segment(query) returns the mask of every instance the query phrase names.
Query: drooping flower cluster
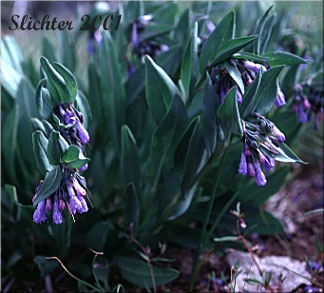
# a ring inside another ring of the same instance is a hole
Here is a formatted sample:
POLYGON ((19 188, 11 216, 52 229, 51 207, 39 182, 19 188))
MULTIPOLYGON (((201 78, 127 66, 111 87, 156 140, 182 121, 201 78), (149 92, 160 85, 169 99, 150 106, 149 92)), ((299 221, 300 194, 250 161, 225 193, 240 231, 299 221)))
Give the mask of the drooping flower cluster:
POLYGON ((310 108, 311 107, 307 97, 306 96, 303 91, 303 87, 299 84, 296 84, 295 87, 295 94, 292 108, 293 112, 297 112, 298 114, 298 120, 300 123, 304 123, 308 121, 308 117, 307 112, 310 108))
MULTIPOLYGON (((61 127, 60 132, 61 134, 69 144, 78 146, 83 155, 83 152, 82 146, 89 142, 90 137, 87 131, 82 124, 83 122, 83 116, 71 103, 66 104, 59 104, 55 112, 59 118, 61 123, 67 127, 61 127)), ((84 172, 88 167, 88 163, 79 169, 84 172)))
POLYGON ((292 110, 298 114, 298 121, 301 123, 305 123, 311 120, 311 116, 314 115, 314 129, 318 131, 319 125, 319 120, 323 118, 324 97, 322 88, 312 84, 312 80, 309 80, 308 82, 302 85, 297 83, 295 86, 295 93, 293 103, 292 110))
POLYGON ((140 36, 145 30, 147 26, 151 21, 154 17, 150 14, 146 15, 141 16, 133 21, 131 25, 131 44, 133 52, 140 58, 145 55, 149 55, 149 56, 153 57, 163 52, 168 51, 169 47, 165 44, 161 44, 153 40, 140 40, 140 36))
MULTIPOLYGON (((211 72, 211 77, 215 90, 220 97, 220 103, 222 104, 224 100, 225 95, 232 87, 236 85, 235 81, 232 78, 225 68, 221 68, 220 66, 215 66, 211 72)), ((267 71, 267 68, 263 65, 255 63, 250 61, 234 59, 230 59, 229 61, 232 65, 236 67, 240 75, 245 89, 252 83, 260 69, 263 72, 267 71)), ((278 83, 278 89, 277 96, 274 104, 278 107, 282 106, 286 103, 285 101, 285 97, 278 83)), ((239 106, 242 102, 242 93, 240 89, 237 89, 237 101, 239 106)))
POLYGON ((257 185, 262 186, 266 184, 267 182, 266 178, 261 168, 263 166, 264 171, 271 171, 275 165, 275 161, 271 156, 279 155, 275 147, 279 147, 281 142, 285 141, 285 136, 273 123, 264 117, 256 113, 251 117, 254 122, 250 122, 241 120, 243 129, 243 135, 242 140, 243 144, 241 153, 241 157, 239 166, 238 173, 244 175, 248 174, 252 177, 256 177, 256 181, 257 185))
MULTIPOLYGON (((84 213, 88 211, 88 207, 85 199, 87 192, 86 182, 84 178, 78 174, 75 170, 68 166, 63 166, 63 178, 57 190, 55 191, 48 197, 46 199, 39 202, 35 211, 33 215, 33 221, 36 223, 41 223, 47 220, 46 212, 47 213, 53 212, 52 213, 53 224, 62 224, 62 216, 61 212, 67 207, 69 212, 73 217, 77 210, 80 214, 84 213)), ((40 184, 35 190, 35 195, 32 201, 34 202, 38 195, 42 186, 43 182, 42 180, 40 184)))
MULTIPOLYGON (((80 175, 78 169, 73 168, 65 163, 61 163, 60 170, 62 173, 62 179, 57 189, 45 199, 39 202, 33 216, 33 221, 36 223, 41 223, 47 220, 46 212, 52 212, 53 223, 58 224, 62 224, 62 215, 61 213, 67 205, 69 213, 73 216, 77 211, 81 214, 88 211, 88 207, 85 198, 87 194, 87 190, 85 178, 80 175)), ((75 145, 79 148, 81 153, 83 154, 82 146, 89 142, 90 138, 89 134, 82 124, 83 122, 83 115, 70 103, 60 103, 53 111, 60 121, 60 133, 69 145, 75 145)), ((39 185, 35 190, 35 195, 32 201, 34 202, 41 192, 42 190, 42 185, 44 181, 42 180, 39 185)), ((83 171, 88 168, 88 164, 84 164, 79 170, 83 171)))

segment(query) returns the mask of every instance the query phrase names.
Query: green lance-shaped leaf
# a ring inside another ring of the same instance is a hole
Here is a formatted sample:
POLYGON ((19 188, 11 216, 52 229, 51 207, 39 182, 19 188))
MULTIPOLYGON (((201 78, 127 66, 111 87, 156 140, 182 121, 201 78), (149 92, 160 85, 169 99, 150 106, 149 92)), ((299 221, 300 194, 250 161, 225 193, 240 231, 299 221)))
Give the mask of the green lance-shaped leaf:
POLYGON ((277 161, 289 163, 296 163, 307 164, 307 163, 301 160, 285 143, 281 143, 279 148, 273 145, 273 147, 278 153, 276 155, 269 151, 261 145, 260 148, 260 149, 262 152, 270 157, 271 157, 277 161))
POLYGON ((236 92, 237 91, 237 87, 235 86, 229 90, 224 99, 224 103, 220 105, 217 111, 217 115, 221 126, 224 133, 224 139, 227 140, 229 139, 234 127, 237 127, 242 135, 243 131, 242 130, 241 122, 239 113, 238 108, 236 92))
POLYGON ((46 136, 49 137, 49 136, 52 131, 53 130, 54 130, 53 126, 46 120, 43 119, 42 121, 45 131, 46 136))
POLYGON ((179 142, 175 154, 175 162, 176 168, 179 173, 181 180, 181 191, 184 196, 189 189, 192 180, 196 172, 201 159, 203 149, 202 142, 200 139, 200 116, 196 117, 187 128, 179 142))
POLYGON ((50 163, 47 154, 48 140, 42 132, 38 130, 32 134, 32 137, 33 149, 37 165, 41 172, 44 173, 47 171, 52 171, 53 167, 50 163))
POLYGON ((160 66, 159 66, 147 55, 145 58, 145 78, 146 98, 148 106, 153 118, 157 124, 162 120, 168 109, 174 95, 176 94, 180 96, 180 92, 174 83, 171 79, 160 66))
POLYGON ((114 228, 113 224, 109 221, 104 221, 102 222, 97 222, 86 235, 85 240, 87 247, 91 248, 97 251, 101 251, 103 250, 108 239, 110 238, 109 235, 110 234, 114 233, 114 228))
POLYGON ((59 132, 58 138, 58 142, 61 155, 62 157, 65 154, 69 147, 69 144, 61 134, 59 132))
POLYGON ((126 187, 124 191, 124 202, 127 220, 128 224, 133 223, 134 225, 134 233, 136 233, 136 230, 138 226, 140 213, 141 209, 141 202, 137 192, 134 184, 133 183, 129 183, 126 187))
POLYGON ((252 113, 255 107, 253 103, 253 101, 260 86, 262 75, 262 70, 259 70, 259 71, 256 77, 253 82, 249 85, 242 99, 242 103, 239 108, 241 116, 244 120, 250 113, 252 113))
POLYGON ((208 65, 209 67, 220 63, 232 57, 233 54, 239 51, 245 47, 256 39, 256 36, 250 36, 246 37, 241 37, 229 40, 221 46, 219 48, 216 55, 213 59, 208 65))
POLYGON ((171 168, 173 164, 173 153, 175 149, 175 144, 178 140, 183 132, 187 124, 187 115, 185 107, 182 101, 179 96, 174 96, 173 101, 167 113, 163 119, 154 133, 152 138, 151 145, 150 155, 153 169, 157 179, 162 172, 163 164, 166 163, 166 168, 171 168))
POLYGON ((46 84, 46 79, 44 78, 39 81, 36 91, 36 106, 41 117, 47 119, 50 117, 53 110, 53 105, 54 107, 53 101, 49 92, 47 88, 44 87, 45 82, 46 84))
POLYGON ((268 15, 273 6, 272 4, 258 20, 256 30, 255 32, 258 36, 258 38, 255 44, 254 45, 254 53, 256 53, 258 55, 262 54, 261 53, 261 44, 263 35, 263 31, 268 17, 268 15))
POLYGON ((31 120, 32 126, 34 131, 40 130, 41 131, 47 136, 47 133, 45 128, 42 122, 37 118, 31 118, 31 120))
POLYGON ((100 68, 100 74, 101 96, 96 98, 101 99, 103 109, 105 109, 104 113, 109 133, 116 151, 120 150, 120 141, 121 128, 125 121, 125 109, 126 105, 125 90, 122 78, 120 63, 118 59, 115 44, 109 33, 105 32, 103 35, 103 39, 99 50, 100 68))
POLYGON ((127 125, 124 125, 121 130, 121 167, 122 181, 125 188, 129 183, 133 183, 136 188, 137 192, 139 192, 140 176, 140 171, 136 141, 131 131, 127 125))
POLYGON ((51 95, 54 99, 56 103, 63 102, 69 102, 69 93, 66 87, 66 84, 63 77, 59 74, 46 58, 42 56, 40 60, 43 69, 47 77, 48 84, 47 84, 49 91, 51 95))
POLYGON ((149 26, 147 26, 145 30, 139 36, 139 42, 159 36, 168 32, 172 29, 172 28, 173 27, 168 24, 160 24, 151 22, 149 26))
POLYGON ((308 64, 312 62, 313 61, 303 59, 303 58, 291 53, 278 51, 279 52, 272 52, 264 54, 261 56, 268 58, 268 62, 270 66, 287 65, 293 65, 308 64))
POLYGON ((5 154, 3 157, 4 162, 9 174, 10 174, 11 180, 14 180, 16 176, 15 171, 15 152, 17 140, 17 134, 19 118, 19 108, 16 104, 9 113, 5 120, 3 124, 2 133, 2 153, 5 154))
POLYGON ((62 171, 60 166, 59 165, 54 167, 51 171, 47 172, 44 180, 37 196, 33 204, 35 207, 40 201, 44 200, 57 190, 61 183, 63 176, 62 171))
POLYGON ((63 78, 69 95, 68 97, 63 97, 66 98, 62 101, 65 103, 72 102, 72 104, 75 100, 77 96, 78 92, 77 83, 75 78, 68 68, 59 63, 55 62, 53 65, 56 70, 63 78))
POLYGON ((266 19, 263 29, 262 33, 259 36, 258 40, 260 40, 259 44, 260 44, 259 50, 260 54, 263 54, 266 50, 269 40, 271 36, 274 23, 276 16, 276 14, 274 14, 272 15, 266 19))
POLYGON ((193 86, 194 86, 197 79, 198 72, 198 23, 196 22, 193 30, 192 37, 187 47, 183 58, 181 70, 181 78, 183 86, 187 96, 188 97, 192 90, 193 86))
POLYGON ((62 158, 62 161, 68 164, 73 168, 77 169, 80 168, 86 164, 90 162, 90 159, 85 157, 78 147, 75 145, 70 145, 69 147, 64 154, 62 158))
POLYGON ((270 110, 274 103, 277 96, 278 87, 278 83, 277 78, 283 67, 281 66, 277 66, 271 68, 264 73, 263 73, 260 85, 251 103, 250 113, 256 112, 262 115, 266 113, 270 110))
POLYGON ((205 144, 207 149, 210 156, 215 150, 217 143, 217 111, 219 102, 218 101, 219 99, 213 86, 209 74, 207 73, 206 83, 205 85, 203 102, 202 107, 202 117, 203 133, 205 144))
MULTIPOLYGON (((86 129, 88 126, 89 121, 92 116, 91 112, 91 108, 89 104, 89 102, 86 96, 80 91, 78 91, 78 94, 76 100, 76 105, 77 109, 79 109, 83 116, 83 125, 86 129)), ((96 95, 95 100, 97 97, 96 95)))
MULTIPOLYGON (((115 257, 116 263, 121 273, 123 278, 132 283, 143 288, 151 288, 153 287, 151 274, 150 269, 147 263, 139 260, 126 257, 115 257)), ((179 274, 178 270, 167 268, 160 268, 152 265, 155 280, 157 287, 168 283, 178 278, 179 274)))
POLYGON ((229 74, 238 86, 242 94, 242 96, 245 92, 244 84, 240 73, 235 65, 233 65, 229 62, 225 62, 224 65, 224 67, 229 74))
POLYGON ((207 65, 213 58, 217 52, 219 47, 234 37, 235 31, 235 12, 231 11, 225 16, 217 26, 215 30, 211 33, 202 49, 201 54, 199 58, 199 70, 202 75, 207 65))
POLYGON ((57 131, 53 130, 50 134, 48 142, 47 152, 47 156, 51 164, 54 165, 58 164, 60 161, 61 154, 58 140, 59 140, 60 133, 57 131))

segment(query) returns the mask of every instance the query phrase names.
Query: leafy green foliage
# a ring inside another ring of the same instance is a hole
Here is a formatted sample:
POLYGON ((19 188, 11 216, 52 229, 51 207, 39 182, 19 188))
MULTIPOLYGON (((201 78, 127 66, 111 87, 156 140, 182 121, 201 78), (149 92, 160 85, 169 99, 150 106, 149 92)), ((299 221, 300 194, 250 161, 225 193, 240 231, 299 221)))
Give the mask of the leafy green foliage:
MULTIPOLYGON (((138 252, 138 247, 129 241, 129 234, 145 247, 152 247, 151 256, 156 255, 158 243, 166 241, 194 249, 198 247, 200 233, 217 178, 219 182, 210 216, 207 222, 208 236, 202 242, 206 248, 214 247, 216 239, 220 253, 238 237, 227 237, 235 227, 235 218, 229 212, 239 200, 250 232, 264 234, 283 233, 283 227, 279 220, 261 207, 269 198, 283 187, 292 170, 287 166, 277 166, 267 176, 267 184, 260 188, 254 181, 238 174, 243 131, 241 119, 247 120, 256 112, 267 117, 286 135, 286 142, 275 148, 276 156, 264 147, 261 152, 283 163, 304 163, 294 152, 296 148, 293 142, 297 140, 302 129, 291 109, 295 83, 305 81, 312 76, 319 84, 322 66, 315 47, 306 45, 313 52, 289 47, 284 43, 292 38, 285 26, 285 14, 277 9, 275 15, 270 8, 264 14, 258 3, 189 3, 184 10, 182 4, 170 2, 160 3, 131 1, 119 4, 114 16, 122 14, 119 30, 102 31, 102 41, 86 59, 86 32, 72 33, 65 31, 59 33, 57 49, 52 39, 43 39, 43 43, 40 71, 34 58, 25 59, 13 37, 5 36, 2 40, 2 143, 3 175, 2 198, 5 247, 4 260, 5 274, 20 272, 33 257, 42 277, 60 270, 56 262, 47 260, 45 256, 59 255, 77 276, 96 282, 95 288, 76 277, 80 291, 122 291, 121 285, 110 289, 111 266, 117 266, 123 279, 142 288, 153 289, 152 276, 146 255, 138 252), (89 168, 84 174, 93 204, 91 211, 73 223, 70 217, 61 227, 47 223, 38 225, 32 223, 32 213, 37 204, 51 195, 61 183, 66 168, 80 168, 89 163, 89 168), (83 124, 89 131, 91 138, 89 145, 81 149, 75 145, 69 145, 62 130, 64 126, 57 113, 59 103, 69 103, 83 114, 83 124), (140 44, 167 45, 168 51, 138 56, 131 44, 132 26, 137 17, 151 14, 154 18, 137 37, 140 44), (260 70, 248 84, 240 69, 246 60, 265 66, 267 71, 260 70), (216 86, 215 67, 226 73, 231 85, 227 86, 223 104, 216 86), (274 107, 279 85, 285 95, 287 105, 281 108, 274 107), (104 254, 94 258, 92 271, 88 268, 89 248, 104 254), (45 178, 33 204, 34 189, 45 174, 45 178), (217 25, 213 32, 208 32, 207 24, 210 20, 217 25), (32 238, 37 240, 35 255, 31 255, 32 238), (239 91, 243 96, 241 106, 237 101, 239 91), (308 64, 307 70, 301 71, 301 64, 308 64), (133 257, 136 251, 145 261, 133 257), (194 221, 197 227, 191 229, 188 224, 194 221), (311 54, 312 64, 305 54, 311 54), (221 165, 221 158, 226 148, 226 152, 221 165), (128 71, 131 64, 135 71, 128 71)), ((178 279, 179 272, 160 263, 152 265, 156 285, 160 286, 178 279)), ((89 15, 106 15, 110 12, 95 5, 89 15)))

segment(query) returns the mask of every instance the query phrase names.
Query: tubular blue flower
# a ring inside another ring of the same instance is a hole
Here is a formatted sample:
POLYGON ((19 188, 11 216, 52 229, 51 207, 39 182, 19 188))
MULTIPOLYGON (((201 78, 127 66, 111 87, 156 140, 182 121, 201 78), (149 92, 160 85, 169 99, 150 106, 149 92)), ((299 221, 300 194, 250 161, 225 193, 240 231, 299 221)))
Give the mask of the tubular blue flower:
POLYGON ((268 156, 265 156, 265 161, 263 165, 265 171, 267 171, 267 172, 272 170, 274 168, 275 164, 275 163, 274 159, 268 156))
POLYGON ((216 26, 209 20, 208 19, 206 23, 207 29, 208 36, 210 34, 215 30, 216 26))
POLYGON ((45 204, 45 200, 42 200, 42 201, 38 203, 37 207, 33 215, 33 221, 36 223, 40 223, 46 221, 46 215, 45 204))
POLYGON ((277 137, 277 139, 281 142, 285 141, 285 136, 274 124, 273 126, 273 132, 272 130, 273 134, 277 137))
POLYGON ((57 196, 54 200, 53 218, 53 223, 56 224, 62 224, 62 217, 59 207, 59 203, 57 198, 57 196))
POLYGON ((237 92, 237 101, 239 107, 242 102, 242 97, 241 93, 239 89, 238 88, 236 94, 237 92))
POLYGON ((82 206, 80 210, 77 211, 81 214, 84 213, 86 213, 88 211, 88 207, 86 202, 84 198, 80 196, 78 196, 78 200, 80 201, 81 205, 82 206))
POLYGON ((308 121, 308 117, 307 114, 304 109, 303 105, 300 102, 298 105, 298 119, 300 123, 306 123, 308 121))
POLYGON ((252 162, 249 162, 248 165, 248 172, 249 176, 254 177, 255 175, 255 170, 252 162))
POLYGON ((45 206, 47 211, 50 211, 52 209, 52 205, 51 200, 52 199, 48 198, 46 200, 46 205, 45 206))
POLYGON ((256 173, 256 183, 258 186, 262 186, 266 185, 267 181, 265 176, 261 169, 260 163, 258 161, 255 163, 256 173))
POLYGON ((246 67, 250 69, 256 73, 258 73, 259 70, 262 69, 262 72, 265 72, 266 70, 265 66, 251 62, 252 61, 246 61, 248 60, 244 61, 244 63, 245 67, 246 67))
POLYGON ((247 173, 247 167, 246 158, 244 150, 244 147, 242 147, 241 156, 240 163, 238 171, 239 174, 246 175, 247 173))
POLYGON ((66 206, 64 200, 60 199, 59 202, 59 208, 60 210, 64 210, 66 206))
POLYGON ((80 171, 84 171, 88 169, 88 163, 85 164, 85 165, 79 168, 80 171))
POLYGON ((77 210, 78 211, 82 210, 82 205, 79 199, 75 196, 75 195, 71 197, 70 200, 71 209, 73 210, 77 210))
POLYGON ((76 195, 75 194, 73 187, 71 185, 67 185, 67 190, 70 198, 71 198, 76 195))
POLYGON ((86 191, 79 183, 75 178, 73 181, 73 186, 79 196, 84 196, 86 195, 86 191))
POLYGON ((131 44, 133 48, 137 47, 138 43, 138 38, 137 27, 136 23, 133 23, 132 27, 131 40, 131 44))
POLYGON ((90 137, 87 131, 82 125, 80 121, 77 121, 76 125, 81 143, 84 144, 88 143, 90 139, 90 137))
POLYGON ((275 105, 278 107, 280 107, 286 104, 285 97, 279 86, 278 87, 278 91, 277 96, 275 101, 275 105))

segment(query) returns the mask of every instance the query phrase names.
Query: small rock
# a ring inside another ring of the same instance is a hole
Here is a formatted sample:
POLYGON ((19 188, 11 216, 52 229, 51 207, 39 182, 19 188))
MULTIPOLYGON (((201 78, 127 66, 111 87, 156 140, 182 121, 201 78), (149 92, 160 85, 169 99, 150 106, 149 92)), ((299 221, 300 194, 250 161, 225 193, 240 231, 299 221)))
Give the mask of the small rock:
MULTIPOLYGON (((267 273, 272 272, 272 278, 271 276, 270 286, 275 289, 280 285, 278 278, 281 273, 284 279, 281 289, 281 292, 289 292, 300 286, 302 284, 309 285, 312 283, 301 277, 300 277, 286 269, 287 268, 301 275, 309 278, 310 276, 309 272, 307 272, 305 262, 298 261, 285 256, 268 256, 261 258, 254 256, 262 271, 266 271, 267 273)), ((260 288, 260 286, 249 284, 244 281, 247 278, 261 280, 261 278, 255 265, 249 253, 236 251, 227 255, 227 261, 232 268, 239 259, 240 263, 239 270, 243 270, 236 279, 236 287, 235 292, 243 292, 243 290, 249 292, 266 292, 265 288, 260 288)))

